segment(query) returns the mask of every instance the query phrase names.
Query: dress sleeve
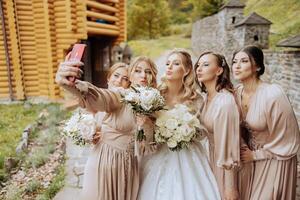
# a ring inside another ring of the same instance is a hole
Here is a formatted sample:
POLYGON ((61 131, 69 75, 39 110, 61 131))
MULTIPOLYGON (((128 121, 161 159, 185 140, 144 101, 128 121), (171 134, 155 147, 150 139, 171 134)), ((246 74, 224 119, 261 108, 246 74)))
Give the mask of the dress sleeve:
POLYGON ((264 145, 262 149, 254 152, 256 159, 260 160, 275 157, 279 160, 284 160, 289 159, 297 154, 299 147, 299 129, 296 117, 293 110, 288 98, 285 94, 283 90, 280 86, 273 84, 268 89, 269 95, 265 98, 266 104, 265 116, 266 118, 269 135, 268 142, 264 145))
POLYGON ((95 86, 88 82, 82 81, 77 80, 75 84, 75 88, 67 86, 62 87, 67 90, 73 94, 78 98, 79 104, 81 107, 85 108, 89 111, 94 113, 101 112, 105 112, 109 113, 120 108, 122 105, 120 101, 120 94, 117 92, 106 89, 99 88, 95 86))
POLYGON ((233 98, 232 99, 226 100, 222 99, 222 101, 226 101, 226 103, 217 103, 216 106, 220 106, 217 111, 214 121, 213 129, 214 133, 215 149, 215 156, 217 167, 226 169, 230 169, 238 167, 240 162, 240 139, 239 114, 237 106, 233 98))
POLYGON ((240 118, 238 108, 235 101, 233 96, 226 95, 219 99, 225 103, 217 102, 216 106, 220 106, 217 110, 216 116, 214 120, 214 131, 215 151, 216 165, 224 170, 224 187, 228 190, 232 190, 237 189, 237 171, 240 164, 240 118))

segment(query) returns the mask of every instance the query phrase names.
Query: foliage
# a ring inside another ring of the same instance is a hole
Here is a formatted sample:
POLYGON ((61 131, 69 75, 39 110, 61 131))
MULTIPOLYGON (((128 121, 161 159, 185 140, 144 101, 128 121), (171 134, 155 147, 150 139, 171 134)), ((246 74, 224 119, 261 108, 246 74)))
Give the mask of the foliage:
POLYGON ((253 12, 257 12, 260 15, 268 19, 274 24, 271 25, 270 44, 270 48, 274 48, 277 43, 281 40, 293 35, 296 35, 300 33, 300 17, 299 19, 300 11, 300 0, 259 0, 261 1, 255 0, 247 0, 246 5, 245 11, 245 15, 248 15, 253 12))
POLYGON ((172 24, 182 24, 191 22, 191 18, 190 13, 192 12, 193 6, 188 0, 170 0, 168 1, 171 11, 171 19, 170 19, 172 24))
POLYGON ((33 193, 38 191, 42 186, 40 182, 36 179, 31 180, 29 183, 27 183, 25 190, 26 193, 33 193))
POLYGON ((214 14, 218 12, 221 7, 224 3, 224 0, 189 0, 189 1, 193 6, 193 11, 192 16, 193 20, 197 20, 197 19, 206 17, 214 14))
POLYGON ((15 185, 10 185, 8 188, 5 198, 7 200, 21 200, 22 198, 22 194, 24 191, 24 189, 19 187, 15 185))
POLYGON ((15 149, 21 137, 23 129, 29 124, 33 122, 37 119, 38 113, 48 105, 42 104, 37 104, 33 105, 29 103, 22 103, 20 104, 0 105, 0 114, 1 112, 0 119, 0 181, 4 181, 7 175, 4 168, 4 161, 6 157, 16 157, 15 149))
POLYGON ((66 172, 64 167, 62 164, 57 170, 57 174, 52 181, 50 185, 43 193, 43 194, 38 195, 37 200, 49 200, 54 198, 55 196, 64 185, 65 183, 64 179, 65 181, 66 172))
POLYGON ((129 3, 130 7, 128 11, 128 39, 148 37, 150 39, 156 38, 161 35, 168 30, 169 25, 170 13, 168 5, 166 0, 133 0, 129 3))

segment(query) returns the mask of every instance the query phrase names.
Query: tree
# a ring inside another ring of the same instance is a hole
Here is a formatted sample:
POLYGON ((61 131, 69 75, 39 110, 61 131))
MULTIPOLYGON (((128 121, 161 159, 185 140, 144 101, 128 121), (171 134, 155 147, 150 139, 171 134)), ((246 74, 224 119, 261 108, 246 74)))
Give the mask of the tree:
POLYGON ((170 11, 166 0, 131 0, 128 10, 128 38, 130 39, 142 37, 147 37, 151 39, 155 38, 161 35, 167 31, 169 26, 170 11))
POLYGON ((224 0, 189 0, 191 4, 192 4, 194 8, 193 9, 193 18, 194 20, 198 18, 203 18, 214 14, 217 13, 224 3, 224 0))

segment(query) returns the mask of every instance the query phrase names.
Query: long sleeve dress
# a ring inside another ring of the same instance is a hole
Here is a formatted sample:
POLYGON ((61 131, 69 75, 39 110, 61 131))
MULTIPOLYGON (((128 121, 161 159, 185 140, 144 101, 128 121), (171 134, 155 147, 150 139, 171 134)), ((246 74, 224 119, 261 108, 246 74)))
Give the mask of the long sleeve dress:
POLYGON ((237 191, 237 171, 240 161, 240 150, 239 113, 238 108, 233 95, 229 92, 225 90, 222 90, 214 97, 209 105, 207 103, 207 97, 205 97, 204 105, 202 111, 202 120, 204 125, 208 131, 209 151, 210 164, 217 181, 220 192, 223 200, 224 198, 224 193, 225 189, 231 190, 236 189, 237 191))
MULTIPOLYGON (((282 88, 275 84, 262 83, 258 87, 255 93, 250 100, 249 108, 247 113, 243 113, 244 123, 248 128, 249 138, 248 146, 254 153, 255 162, 251 163, 252 168, 246 165, 245 171, 242 170, 242 174, 251 173, 250 179, 241 177, 240 187, 244 193, 244 196, 252 200, 264 199, 289 200, 295 199, 296 191, 297 165, 297 152, 299 148, 299 129, 296 118, 290 103, 282 88)), ((241 105, 243 87, 239 86, 237 92, 239 105, 241 105)))
POLYGON ((134 135, 136 130, 135 117, 130 106, 126 105, 120 103, 120 96, 117 92, 98 88, 87 82, 80 81, 79 88, 80 86, 82 93, 73 88, 66 88, 78 96, 81 107, 82 107, 92 112, 106 112, 106 115, 102 122, 101 131, 101 140, 93 149, 87 161, 84 174, 83 187, 81 199, 90 200, 134 200, 137 196, 139 185, 139 176, 137 159, 134 155, 134 135))

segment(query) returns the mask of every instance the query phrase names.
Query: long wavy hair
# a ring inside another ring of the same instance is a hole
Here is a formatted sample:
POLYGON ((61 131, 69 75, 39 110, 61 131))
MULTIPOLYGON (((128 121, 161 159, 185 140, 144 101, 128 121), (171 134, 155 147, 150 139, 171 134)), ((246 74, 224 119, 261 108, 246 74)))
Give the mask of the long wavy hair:
POLYGON ((140 57, 136 57, 130 65, 128 71, 129 76, 130 78, 135 69, 138 65, 141 62, 145 62, 150 66, 151 76, 146 78, 151 78, 149 87, 153 87, 156 88, 157 86, 157 69, 156 65, 149 57, 145 56, 138 56, 140 57))
MULTIPOLYGON (((212 55, 216 58, 217 64, 219 67, 223 68, 223 72, 218 76, 216 85, 216 89, 218 92, 223 89, 225 89, 233 93, 234 90, 233 85, 230 78, 230 69, 228 65, 224 56, 220 54, 208 51, 201 54, 197 60, 196 64, 195 62, 194 70, 196 74, 197 69, 199 66, 199 60, 205 55, 212 55)), ((205 93, 207 92, 205 85, 199 82, 197 78, 196 77, 196 82, 200 87, 201 91, 205 93)))
MULTIPOLYGON (((182 80, 182 94, 183 94, 181 98, 182 101, 187 101, 189 102, 194 100, 199 96, 197 92, 196 93, 195 76, 193 72, 193 66, 191 56, 186 50, 182 49, 175 49, 167 56, 169 57, 174 54, 175 54, 179 55, 182 60, 182 61, 184 68, 184 72, 185 70, 182 80)), ((162 95, 165 96, 168 90, 168 81, 164 78, 162 78, 162 82, 159 87, 159 89, 162 95)))

